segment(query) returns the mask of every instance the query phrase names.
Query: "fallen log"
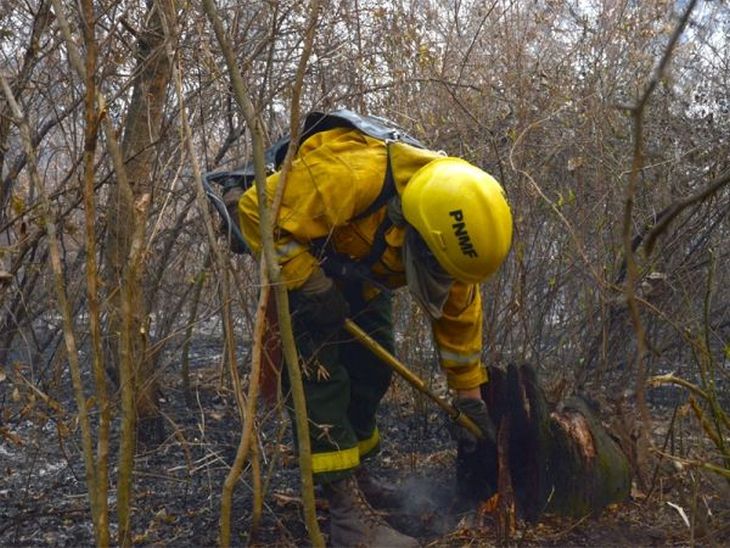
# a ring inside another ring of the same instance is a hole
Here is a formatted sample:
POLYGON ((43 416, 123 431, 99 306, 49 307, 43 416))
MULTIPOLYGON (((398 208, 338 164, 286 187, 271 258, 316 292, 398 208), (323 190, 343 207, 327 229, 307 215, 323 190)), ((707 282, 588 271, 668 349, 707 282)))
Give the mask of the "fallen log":
MULTIPOLYGON (((510 365, 507 370, 493 369, 490 373, 490 382, 481 388, 495 426, 502 424, 505 417, 510 427, 508 436, 497 436, 506 447, 500 447, 500 452, 508 454, 510 479, 515 494, 519 515, 530 521, 535 521, 545 512, 577 517, 600 513, 607 505, 623 501, 628 497, 631 480, 628 459, 600 422, 597 409, 585 398, 574 396, 558 405, 549 406, 533 368, 528 365, 510 365)), ((497 448, 494 443, 481 442, 475 451, 469 452, 460 447, 457 456, 457 481, 460 495, 471 501, 485 501, 494 493, 498 484, 497 448)))

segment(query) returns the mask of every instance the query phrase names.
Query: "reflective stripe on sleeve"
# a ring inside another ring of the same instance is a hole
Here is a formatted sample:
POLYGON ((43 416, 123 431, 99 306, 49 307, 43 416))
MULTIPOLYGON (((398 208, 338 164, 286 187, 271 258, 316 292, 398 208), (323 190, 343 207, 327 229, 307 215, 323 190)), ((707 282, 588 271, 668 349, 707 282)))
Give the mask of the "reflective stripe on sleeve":
POLYGON ((359 448, 356 446, 351 448, 342 450, 322 453, 312 453, 312 465, 313 473, 319 473, 340 471, 358 467, 360 460, 360 455, 359 448))
POLYGON ((450 351, 442 349, 439 349, 439 354, 442 361, 447 361, 455 364, 462 365, 467 365, 475 363, 480 361, 481 353, 479 352, 475 352, 471 354, 460 354, 450 351))
POLYGON ((287 242, 282 244, 278 242, 275 247, 275 251, 279 259, 285 259, 293 256, 306 250, 308 248, 296 240, 291 240, 287 242))

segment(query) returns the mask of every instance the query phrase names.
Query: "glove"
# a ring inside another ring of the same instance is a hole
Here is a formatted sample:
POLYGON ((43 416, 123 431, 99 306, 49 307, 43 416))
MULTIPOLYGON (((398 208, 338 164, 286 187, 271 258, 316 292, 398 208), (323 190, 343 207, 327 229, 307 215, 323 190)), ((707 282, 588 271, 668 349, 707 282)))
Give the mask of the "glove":
POLYGON ((318 267, 299 289, 289 292, 290 304, 296 325, 301 329, 308 332, 318 339, 325 339, 340 330, 349 314, 349 306, 341 292, 329 277, 318 267))
POLYGON ((453 404, 456 409, 468 417, 477 425, 484 435, 484 440, 479 440, 470 432, 465 428, 455 422, 452 423, 451 434, 453 438, 461 448, 470 453, 475 451, 479 442, 484 441, 493 445, 496 443, 496 436, 494 426, 488 412, 486 404, 483 400, 476 398, 471 398, 462 397, 454 399, 453 404))

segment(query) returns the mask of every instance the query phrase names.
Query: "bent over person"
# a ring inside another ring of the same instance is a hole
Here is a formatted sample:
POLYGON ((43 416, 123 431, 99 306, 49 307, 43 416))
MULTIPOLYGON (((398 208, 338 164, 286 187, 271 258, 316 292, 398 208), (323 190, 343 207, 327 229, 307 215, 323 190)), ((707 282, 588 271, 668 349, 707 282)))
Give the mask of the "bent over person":
MULTIPOLYGON (((394 530, 372 509, 392 503, 393 490, 369 474, 363 461, 377 452, 381 441, 375 414, 391 380, 391 370, 341 328, 349 316, 388 351, 394 352, 390 289, 406 286, 431 322, 435 345, 457 408, 471 418, 485 432, 494 431, 479 389, 488 377, 481 359, 483 314, 479 284, 497 270, 509 252, 512 235, 512 216, 502 188, 492 176, 462 159, 446 156, 402 141, 380 140, 352 127, 334 127, 305 136, 294 158, 275 227, 276 253, 289 294, 293 324, 301 365, 310 429, 313 471, 330 505, 330 543, 334 546, 418 546, 416 540, 394 530)), ((227 191, 223 200, 237 209, 239 225, 248 246, 258 255, 262 251, 256 189, 227 191)), ((267 194, 272 197, 280 178, 276 171, 266 180, 267 194)))

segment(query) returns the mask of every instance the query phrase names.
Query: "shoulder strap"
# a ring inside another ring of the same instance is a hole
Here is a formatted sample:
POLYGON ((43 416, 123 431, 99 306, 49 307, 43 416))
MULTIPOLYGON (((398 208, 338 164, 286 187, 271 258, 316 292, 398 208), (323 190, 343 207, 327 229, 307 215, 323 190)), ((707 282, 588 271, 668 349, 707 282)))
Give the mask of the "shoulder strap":
MULTIPOLYGON (((392 169, 389 144, 386 142, 387 158, 387 162, 385 178, 380 192, 373 202, 362 212, 352 219, 354 221, 364 218, 374 213, 387 204, 388 201, 396 195, 396 191, 395 182, 392 169)), ((387 246, 385 239, 385 233, 393 224, 392 220, 387 215, 377 228, 370 252, 364 258, 357 261, 360 265, 371 267, 381 258, 387 246)), ((331 255, 332 253, 329 247, 329 242, 326 238, 318 241, 316 246, 322 255, 331 255)))
MULTIPOLYGON (((395 196, 397 192, 392 168, 390 143, 389 139, 385 141, 386 151, 386 171, 383 183, 380 192, 373 202, 363 211, 352 219, 354 221, 364 218, 374 213, 386 205, 389 200, 395 196)), ((393 223, 389 216, 386 215, 377 228, 370 251, 366 256, 356 262, 361 266, 366 267, 368 271, 381 258, 387 247, 385 236, 388 229, 392 227, 393 223)), ((327 254, 327 247, 326 244, 322 250, 327 254)), ((367 276, 368 280, 373 281, 372 276, 367 276)))

